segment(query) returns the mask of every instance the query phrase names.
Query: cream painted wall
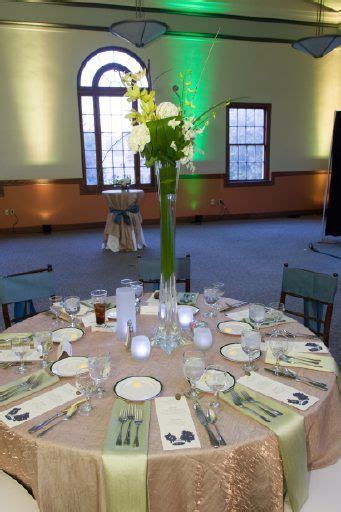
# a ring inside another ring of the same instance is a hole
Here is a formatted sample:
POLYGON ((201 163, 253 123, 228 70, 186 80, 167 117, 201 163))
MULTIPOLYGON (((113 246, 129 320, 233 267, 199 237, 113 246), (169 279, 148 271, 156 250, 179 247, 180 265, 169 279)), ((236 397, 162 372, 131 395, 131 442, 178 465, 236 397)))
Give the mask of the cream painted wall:
MULTIPOLYGON (((92 51, 102 46, 125 45, 109 34, 87 31, 25 28, 0 26, 0 67, 1 71, 0 90, 0 180, 47 178, 51 179, 81 177, 80 141, 76 83, 78 69, 83 59, 92 51)), ((292 50, 291 45, 218 40, 215 46, 203 77, 197 100, 198 105, 205 107, 227 96, 247 96, 249 101, 272 103, 271 138, 271 171, 306 171, 326 168, 334 110, 340 106, 340 84, 341 54, 339 49, 319 61, 292 50)), ((169 92, 179 70, 192 68, 194 78, 198 78, 210 44, 208 40, 178 38, 166 36, 145 49, 135 51, 145 61, 150 57, 153 77, 170 68, 172 70, 156 83, 158 100, 171 99, 169 92)), ((205 153, 198 165, 198 171, 216 173, 225 171, 225 115, 222 111, 210 126, 202 143, 205 153)))

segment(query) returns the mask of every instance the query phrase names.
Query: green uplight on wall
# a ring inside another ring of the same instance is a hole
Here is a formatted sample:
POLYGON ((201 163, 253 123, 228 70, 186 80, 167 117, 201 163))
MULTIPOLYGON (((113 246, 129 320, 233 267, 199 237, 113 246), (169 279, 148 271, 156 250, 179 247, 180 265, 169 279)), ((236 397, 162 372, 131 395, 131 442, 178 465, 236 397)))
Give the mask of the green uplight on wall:
POLYGON ((202 180, 198 179, 194 176, 190 178, 192 179, 187 179, 181 180, 181 187, 186 197, 186 202, 190 207, 193 212, 197 210, 199 206, 200 202, 200 198, 203 194, 203 189, 202 180))
POLYGON ((208 2, 203 0, 199 1, 200 0, 174 1, 163 1, 163 7, 166 8, 173 9, 176 11, 181 11, 197 13, 204 13, 213 12, 219 14, 224 13, 228 10, 225 2, 208 2))

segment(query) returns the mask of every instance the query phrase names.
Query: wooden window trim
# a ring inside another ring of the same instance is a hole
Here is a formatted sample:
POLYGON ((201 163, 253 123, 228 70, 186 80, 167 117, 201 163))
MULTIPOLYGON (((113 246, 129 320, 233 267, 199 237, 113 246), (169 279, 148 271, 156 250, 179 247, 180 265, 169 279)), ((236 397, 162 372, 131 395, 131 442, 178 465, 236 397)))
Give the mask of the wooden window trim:
POLYGON ((272 105, 269 103, 248 103, 236 102, 234 103, 230 103, 226 108, 226 171, 224 179, 224 187, 230 187, 251 186, 274 185, 270 175, 270 144, 271 122, 271 109, 272 105), (229 131, 229 108, 246 108, 263 109, 265 114, 264 133, 264 178, 257 180, 230 180, 229 176, 230 154, 229 131))

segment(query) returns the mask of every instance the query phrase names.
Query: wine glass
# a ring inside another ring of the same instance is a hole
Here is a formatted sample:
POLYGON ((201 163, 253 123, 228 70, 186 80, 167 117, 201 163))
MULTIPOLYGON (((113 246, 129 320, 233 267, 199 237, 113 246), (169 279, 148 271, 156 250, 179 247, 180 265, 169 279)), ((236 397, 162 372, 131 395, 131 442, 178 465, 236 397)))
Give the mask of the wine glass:
POLYGON ((141 281, 131 281, 130 286, 134 289, 135 295, 135 302, 136 310, 139 311, 140 307, 141 299, 143 295, 143 282, 141 281))
POLYGON ((219 299, 223 297, 224 295, 224 283, 219 281, 217 281, 212 284, 213 288, 216 289, 217 296, 218 298, 217 302, 215 306, 217 308, 217 312, 218 312, 220 307, 219 304, 219 299))
POLYGON ((261 339, 261 335, 259 331, 244 331, 241 335, 241 346, 243 351, 247 354, 249 359, 247 363, 244 365, 245 373, 248 374, 252 371, 255 371, 256 369, 255 365, 253 364, 252 357, 257 354, 260 350, 261 339))
POLYGON ((60 314, 62 309, 63 303, 63 297, 58 295, 51 295, 53 296, 49 297, 49 301, 50 307, 49 306, 50 311, 54 314, 54 318, 52 324, 52 328, 57 328, 59 327, 61 322, 60 319, 60 314))
POLYGON ((94 357, 88 357, 89 365, 89 373, 91 377, 96 385, 96 398, 102 398, 105 391, 100 385, 104 381, 109 377, 110 371, 110 357, 108 353, 106 355, 94 357))
POLYGON ((215 304, 217 303, 218 298, 217 289, 212 287, 208 287, 204 288, 204 298, 205 304, 211 308, 211 310, 205 313, 204 316, 210 318, 212 318, 216 316, 215 304))
POLYGON ((249 317, 250 321, 254 324, 257 330, 259 330, 260 326, 264 321, 265 317, 265 308, 264 304, 254 303, 250 303, 249 306, 249 317))
POLYGON ((91 397, 94 391, 94 386, 95 388, 94 382, 90 375, 89 371, 84 372, 84 369, 78 371, 76 375, 75 383, 76 387, 86 399, 86 401, 83 406, 79 410, 80 414, 88 416, 91 411, 93 407, 91 403, 91 397))
POLYGON ((80 308, 80 298, 76 296, 69 296, 64 299, 64 306, 66 313, 70 315, 71 319, 70 327, 76 327, 76 321, 75 319, 78 312, 79 314, 80 308))
POLYGON ((185 376, 190 384, 190 389, 184 394, 188 398, 195 399, 198 395, 197 391, 195 387, 196 382, 201 378, 204 373, 205 369, 205 360, 203 352, 196 350, 189 350, 184 352, 183 357, 183 371, 185 376))
POLYGON ((26 373, 26 369, 24 365, 24 359, 25 353, 27 353, 30 349, 30 345, 31 339, 28 337, 19 337, 21 338, 12 339, 11 342, 11 348, 15 355, 19 357, 20 359, 20 364, 17 370, 17 373, 22 374, 26 373))
POLYGON ((51 332, 47 331, 40 331, 42 332, 38 332, 34 333, 33 337, 35 344, 36 347, 40 353, 41 353, 42 357, 41 367, 44 368, 48 367, 49 363, 47 360, 48 353, 51 351, 53 345, 51 332))
POLYGON ((280 365, 279 367, 280 358, 285 355, 288 351, 289 341, 284 332, 278 331, 269 337, 269 346, 273 355, 276 359, 276 363, 274 371, 277 376, 280 372, 280 365))
POLYGON ((209 365, 206 369, 204 376, 205 381, 207 385, 214 394, 215 401, 209 403, 209 406, 213 408, 219 408, 219 392, 226 390, 229 386, 229 375, 227 371, 224 367, 217 365, 209 365))
POLYGON ((274 330, 273 328, 272 333, 274 333, 278 332, 278 325, 279 323, 283 318, 285 307, 284 303, 278 302, 271 302, 268 307, 269 308, 268 315, 269 315, 271 320, 275 323, 274 330))
POLYGON ((123 280, 122 278, 120 282, 122 287, 129 287, 130 285, 133 281, 132 279, 128 278, 124 278, 123 280))

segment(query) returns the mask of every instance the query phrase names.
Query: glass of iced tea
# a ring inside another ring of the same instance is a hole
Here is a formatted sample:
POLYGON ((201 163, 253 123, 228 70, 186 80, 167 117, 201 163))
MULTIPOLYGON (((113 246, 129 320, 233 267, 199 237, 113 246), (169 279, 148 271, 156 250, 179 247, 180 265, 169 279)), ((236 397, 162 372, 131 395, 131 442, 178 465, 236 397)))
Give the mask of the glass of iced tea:
POLYGON ((105 315, 107 295, 107 290, 95 290, 91 292, 91 300, 94 307, 97 325, 103 325, 105 322, 105 315))

